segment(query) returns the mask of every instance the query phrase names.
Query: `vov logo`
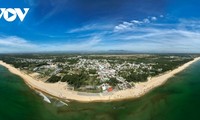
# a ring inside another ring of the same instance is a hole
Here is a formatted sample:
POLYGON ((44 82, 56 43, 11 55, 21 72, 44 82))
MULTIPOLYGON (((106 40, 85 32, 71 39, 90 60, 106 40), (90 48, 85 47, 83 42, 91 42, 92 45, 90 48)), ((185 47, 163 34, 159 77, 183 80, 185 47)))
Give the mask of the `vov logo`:
POLYGON ((4 18, 7 22, 11 22, 15 21, 17 17, 18 17, 21 22, 23 22, 23 21, 29 10, 29 8, 23 8, 23 10, 22 10, 19 8, 0 8, 0 19, 4 18))

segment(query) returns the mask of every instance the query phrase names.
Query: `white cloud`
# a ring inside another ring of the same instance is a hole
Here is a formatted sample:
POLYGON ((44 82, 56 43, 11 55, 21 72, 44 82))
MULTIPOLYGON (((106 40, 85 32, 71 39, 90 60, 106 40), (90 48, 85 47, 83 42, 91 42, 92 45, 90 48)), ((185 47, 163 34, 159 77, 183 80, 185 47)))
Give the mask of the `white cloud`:
POLYGON ((21 38, 14 36, 2 36, 4 37, 0 37, 0 53, 5 52, 41 52, 45 51, 49 52, 54 51, 70 51, 70 50, 74 51, 91 50, 97 45, 101 42, 101 37, 99 36, 95 36, 87 39, 83 39, 77 40, 75 40, 80 42, 63 42, 65 43, 60 42, 48 44, 49 43, 43 44, 34 44, 22 38, 21 38))
POLYGON ((73 33, 80 32, 84 31, 91 30, 95 29, 95 25, 88 25, 78 28, 73 29, 67 32, 68 33, 73 33))
POLYGON ((101 38, 99 36, 95 36, 87 40, 83 40, 79 43, 78 44, 76 43, 63 45, 63 47, 65 47, 71 50, 91 50, 94 46, 98 45, 101 41, 101 38))
POLYGON ((42 19, 37 22, 36 25, 40 25, 40 24, 45 22, 47 20, 53 16, 57 13, 63 11, 61 10, 65 9, 66 6, 68 2, 68 0, 52 0, 48 1, 51 6, 51 11, 50 9, 47 13, 46 11, 46 14, 43 15, 42 19))
POLYGON ((125 31, 132 30, 133 26, 133 24, 128 22, 123 22, 123 23, 118 25, 114 27, 114 32, 120 32, 125 31))
POLYGON ((132 26, 134 24, 130 22, 126 22, 126 21, 122 23, 127 26, 132 26))
MULTIPOLYGON (((127 31, 122 31, 125 33, 121 34, 113 35, 111 38, 112 40, 119 41, 120 44, 112 45, 109 46, 114 48, 111 49, 119 48, 120 49, 124 48, 124 50, 143 51, 141 50, 152 52, 200 52, 200 47, 199 49, 200 43, 200 21, 198 20, 183 20, 183 19, 178 22, 180 23, 173 24, 175 23, 163 24, 162 23, 156 24, 157 23, 146 24, 145 26, 141 25, 138 25, 139 21, 134 20, 130 22, 135 23, 133 27, 127 31)), ((108 46, 103 46, 108 49, 110 47, 108 46)), ((145 25, 145 22, 141 23, 145 25)))
MULTIPOLYGON (((199 45, 200 47, 200 40, 199 42, 200 37, 200 33, 196 33, 185 31, 170 31, 169 29, 168 33, 167 31, 162 31, 159 33, 153 33, 146 36, 139 36, 134 38, 134 35, 132 35, 132 39, 127 40, 123 40, 127 37, 131 38, 131 34, 130 36, 126 35, 122 36, 118 36, 122 41, 117 44, 105 44, 104 46, 100 47, 98 47, 98 49, 111 50, 109 49, 124 50, 128 50, 138 52, 170 52, 174 53, 181 52, 189 53, 194 52, 200 52, 200 50, 199 45), (160 33, 162 32, 166 32, 167 33, 160 33)), ((116 35, 116 38, 112 38, 115 39, 118 37, 116 35)))
POLYGON ((1 36, 0 39, 0 46, 15 47, 15 48, 19 47, 32 48, 36 47, 36 45, 32 44, 25 40, 25 39, 14 36, 8 36, 10 37, 5 36, 1 36))
POLYGON ((25 52, 25 51, 27 52, 34 51, 38 48, 37 45, 34 44, 22 38, 14 36, 0 36, 0 52, 25 52))
POLYGON ((190 30, 196 31, 200 31, 200 20, 191 20, 185 19, 181 19, 179 20, 180 24, 178 26, 179 29, 190 30))
POLYGON ((131 22, 135 24, 142 24, 144 22, 136 20, 132 20, 131 22))
POLYGON ((144 21, 142 22, 146 23, 150 23, 150 20, 147 18, 146 18, 142 20, 144 21))
POLYGON ((86 31, 99 30, 107 30, 113 28, 113 25, 107 25, 93 24, 88 24, 90 25, 86 25, 78 28, 72 29, 66 32, 67 33, 76 33, 86 31))
POLYGON ((93 50, 93 46, 94 47, 100 43, 101 41, 101 37, 99 36, 95 36, 86 40, 86 39, 79 40, 75 40, 80 42, 70 43, 72 42, 66 43, 58 43, 60 42, 53 44, 43 44, 38 46, 39 50, 42 51, 48 51, 46 52, 51 51, 49 52, 54 51, 80 51, 89 50, 93 50))
POLYGON ((115 26, 113 31, 116 32, 122 32, 129 31, 133 29, 135 25, 143 23, 141 21, 133 20, 130 22, 125 21, 120 24, 119 24, 115 26))
MULTIPOLYGON (((34 52, 45 51, 49 52, 54 51, 82 51, 87 50, 85 51, 104 50, 129 50, 139 52, 200 52, 200 30, 198 26, 200 21, 194 20, 188 21, 190 20, 180 20, 180 23, 176 24, 163 24, 159 23, 159 25, 153 23, 149 24, 145 23, 142 21, 133 20, 129 22, 125 21, 118 25, 114 27, 115 32, 111 29, 110 33, 103 33, 106 31, 101 31, 93 33, 84 37, 71 38, 71 42, 61 42, 41 44, 34 44, 25 39, 14 36, 7 37, 5 36, 0 36, 0 52, 18 52, 22 51, 27 52, 31 51, 34 52)), ((80 29, 76 31, 79 31, 89 29, 94 29, 90 27, 89 28, 85 27, 85 29, 80 29)), ((68 39, 65 41, 69 41, 68 39)))
POLYGON ((124 32, 134 30, 136 27, 137 26, 145 24, 149 24, 158 20, 158 18, 154 16, 152 17, 144 18, 144 19, 140 21, 141 20, 131 20, 130 22, 126 21, 123 22, 119 24, 114 27, 114 32, 124 32))
POLYGON ((151 17, 152 22, 153 21, 156 21, 157 19, 157 17, 151 17))
POLYGON ((158 17, 162 18, 165 16, 163 15, 161 15, 158 17))
POLYGON ((117 39, 123 41, 120 45, 122 46, 120 47, 125 49, 132 50, 140 50, 144 49, 145 50, 149 49, 150 50, 154 50, 154 52, 164 52, 162 51, 169 52, 200 52, 200 47, 199 49, 200 43, 200 32, 196 32, 192 31, 175 29, 166 29, 162 30, 162 29, 155 30, 153 27, 151 32, 151 28, 148 28, 148 30, 143 30, 147 33, 143 34, 139 34, 139 35, 133 33, 127 34, 122 34, 119 36, 115 36, 117 37, 112 39, 117 39), (139 48, 137 47, 140 46, 139 48), (131 47, 132 45, 132 49, 131 47))

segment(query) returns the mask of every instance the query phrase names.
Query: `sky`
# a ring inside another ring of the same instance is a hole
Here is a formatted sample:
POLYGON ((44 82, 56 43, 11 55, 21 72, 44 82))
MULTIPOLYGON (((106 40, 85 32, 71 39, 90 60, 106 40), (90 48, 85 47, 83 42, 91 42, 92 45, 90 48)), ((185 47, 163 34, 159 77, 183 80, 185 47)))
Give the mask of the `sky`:
POLYGON ((98 51, 121 50, 125 50, 135 52, 166 53, 200 53, 200 1, 198 0, 0 0, 0 8, 30 8, 23 22, 20 21, 18 17, 14 22, 8 22, 2 17, 0 20, 0 53, 41 52, 68 51, 98 51))

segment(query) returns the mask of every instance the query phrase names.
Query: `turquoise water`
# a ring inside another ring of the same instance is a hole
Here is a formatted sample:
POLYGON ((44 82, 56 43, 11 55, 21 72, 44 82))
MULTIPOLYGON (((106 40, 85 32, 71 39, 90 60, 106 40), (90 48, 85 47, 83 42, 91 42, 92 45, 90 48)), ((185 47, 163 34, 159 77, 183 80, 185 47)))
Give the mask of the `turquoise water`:
POLYGON ((0 67, 0 120, 91 120, 155 120, 200 120, 200 62, 195 63, 185 70, 169 80, 166 84, 159 87, 150 92, 141 98, 118 102, 96 103, 84 103, 72 102, 68 103, 67 102, 68 106, 57 104, 60 103, 56 100, 50 100, 53 102, 50 104, 44 101, 42 97, 32 90, 27 87, 21 78, 17 76, 12 74, 4 67, 0 67))

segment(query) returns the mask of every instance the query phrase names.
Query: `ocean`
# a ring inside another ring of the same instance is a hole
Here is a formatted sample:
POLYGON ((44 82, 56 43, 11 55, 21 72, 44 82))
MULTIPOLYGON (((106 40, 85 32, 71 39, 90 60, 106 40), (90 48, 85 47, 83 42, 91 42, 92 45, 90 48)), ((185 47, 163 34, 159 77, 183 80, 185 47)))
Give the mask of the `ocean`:
POLYGON ((200 118, 200 62, 196 62, 186 69, 180 73, 179 73, 166 82, 168 83, 156 88, 145 95, 137 99, 132 99, 123 101, 115 102, 91 103, 82 103, 71 101, 66 105, 56 99, 50 98, 51 103, 48 102, 44 96, 30 89, 24 82, 21 78, 11 73, 4 67, 0 66, 0 120, 199 120, 200 118))

